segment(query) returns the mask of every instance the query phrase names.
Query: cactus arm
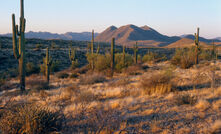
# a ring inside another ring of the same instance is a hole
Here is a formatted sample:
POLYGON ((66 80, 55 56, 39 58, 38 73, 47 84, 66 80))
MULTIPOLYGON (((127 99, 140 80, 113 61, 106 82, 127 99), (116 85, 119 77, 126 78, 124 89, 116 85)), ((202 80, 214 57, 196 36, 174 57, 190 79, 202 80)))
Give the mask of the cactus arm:
POLYGON ((15 16, 13 13, 12 18, 12 26, 13 40, 13 49, 14 57, 17 59, 21 58, 20 57, 18 50, 17 37, 17 35, 16 32, 17 34, 16 30, 17 32, 16 28, 17 26, 15 24, 15 16))
POLYGON ((95 53, 99 54, 100 50, 100 45, 98 44, 97 52, 95 53))

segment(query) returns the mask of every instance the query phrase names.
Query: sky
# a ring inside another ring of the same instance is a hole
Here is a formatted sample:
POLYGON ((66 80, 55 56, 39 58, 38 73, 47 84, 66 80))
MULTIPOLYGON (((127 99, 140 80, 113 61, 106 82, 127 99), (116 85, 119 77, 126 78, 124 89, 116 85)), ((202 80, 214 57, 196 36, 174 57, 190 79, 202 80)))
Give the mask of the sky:
MULTIPOLYGON (((81 32, 90 31, 93 29, 97 32, 101 32, 111 25, 119 27, 123 25, 132 24, 139 26, 142 26, 146 25, 151 27, 161 33, 170 36, 188 34, 192 34, 196 32, 196 28, 200 26, 200 35, 207 38, 221 37, 221 0, 25 0, 25 17, 27 21, 27 27, 26 31, 45 31, 54 33, 81 32)), ((11 14, 15 12, 17 23, 19 19, 20 0, 0 0, 0 34, 9 33, 11 32, 11 14)))

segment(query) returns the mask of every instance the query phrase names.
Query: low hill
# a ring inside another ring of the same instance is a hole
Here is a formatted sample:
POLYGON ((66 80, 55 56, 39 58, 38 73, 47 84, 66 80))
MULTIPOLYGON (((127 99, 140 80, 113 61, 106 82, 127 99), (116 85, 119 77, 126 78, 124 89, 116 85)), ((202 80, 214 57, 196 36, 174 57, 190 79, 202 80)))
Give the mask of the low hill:
MULTIPOLYGON (((186 38, 183 38, 165 47, 170 48, 177 48, 190 47, 195 45, 194 40, 186 38)), ((200 46, 207 47, 208 47, 208 44, 204 42, 200 42, 200 46)))

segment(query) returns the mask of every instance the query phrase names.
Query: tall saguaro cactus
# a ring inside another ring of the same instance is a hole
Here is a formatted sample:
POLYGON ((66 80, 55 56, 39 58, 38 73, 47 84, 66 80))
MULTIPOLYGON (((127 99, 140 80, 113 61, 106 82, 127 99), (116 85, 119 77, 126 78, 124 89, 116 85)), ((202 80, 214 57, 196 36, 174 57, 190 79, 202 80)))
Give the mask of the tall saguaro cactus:
POLYGON ((125 44, 123 47, 123 61, 124 67, 126 63, 125 64, 126 60, 125 48, 125 44))
POLYGON ((137 63, 137 58, 138 60, 137 56, 138 48, 138 43, 136 41, 136 45, 135 43, 133 50, 134 50, 134 61, 136 65, 137 63))
POLYGON ((45 65, 45 73, 47 80, 48 85, 49 84, 50 78, 50 67, 52 63, 52 61, 49 56, 49 48, 46 48, 46 52, 45 65))
POLYGON ((91 52, 93 55, 94 51, 94 30, 92 30, 92 34, 91 47, 91 52))
POLYGON ((92 30, 92 34, 91 47, 91 52, 92 60, 91 67, 93 71, 94 69, 94 30, 92 30))
POLYGON ((16 59, 18 59, 19 63, 19 69, 20 87, 21 91, 24 91, 25 89, 25 73, 26 75, 25 66, 25 34, 25 25, 26 21, 24 17, 24 1, 22 0, 20 0, 20 7, 21 5, 20 14, 20 28, 17 24, 16 26, 15 17, 15 16, 16 15, 12 14, 12 28, 13 38, 12 36, 13 42, 13 52, 16 59), (17 38, 19 38, 19 40, 17 43, 17 38))
POLYGON ((115 63, 115 38, 112 38, 111 47, 111 75, 112 77, 114 73, 115 63))
POLYGON ((198 64, 199 62, 199 57, 198 59, 199 55, 199 28, 197 28, 197 33, 195 33, 195 43, 196 47, 195 52, 195 64, 198 64))

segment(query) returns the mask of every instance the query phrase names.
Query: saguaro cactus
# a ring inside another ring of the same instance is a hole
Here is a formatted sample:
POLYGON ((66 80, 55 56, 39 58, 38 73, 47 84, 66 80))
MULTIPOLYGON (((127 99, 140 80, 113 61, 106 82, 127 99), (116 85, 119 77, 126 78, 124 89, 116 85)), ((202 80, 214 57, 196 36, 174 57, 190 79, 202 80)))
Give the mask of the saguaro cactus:
POLYGON ((125 44, 123 47, 123 59, 124 67, 126 63, 125 64, 126 60, 125 48, 125 44))
POLYGON ((26 73, 25 68, 25 36, 25 25, 26 21, 24 17, 24 1, 22 0, 20 0, 21 7, 20 12, 21 16, 20 17, 20 28, 17 24, 16 26, 15 17, 15 16, 16 15, 12 14, 12 28, 13 38, 12 36, 13 42, 13 52, 16 59, 18 59, 19 63, 19 71, 20 87, 21 91, 24 91, 25 89, 25 77, 26 73), (19 42, 17 42, 17 35, 19 39, 19 42))
POLYGON ((76 50, 74 48, 70 48, 69 51, 69 58, 71 62, 75 60, 76 58, 76 50))
POLYGON ((94 54, 94 30, 92 30, 92 34, 91 47, 91 52, 92 60, 91 67, 93 71, 94 69, 94 57, 95 59, 94 54))
POLYGON ((97 49, 96 54, 99 54, 100 52, 100 46, 99 43, 97 49))
POLYGON ((199 62, 199 57, 198 59, 199 53, 199 28, 197 28, 197 33, 195 33, 195 43, 196 47, 195 52, 195 64, 198 64, 199 62))
POLYGON ((52 63, 52 61, 50 57, 49 56, 49 48, 46 48, 46 52, 45 65, 45 73, 47 80, 48 85, 49 84, 50 78, 50 67, 52 63))
POLYGON ((115 38, 112 38, 111 47, 111 75, 112 77, 114 73, 115 63, 115 38))
POLYGON ((93 55, 94 51, 94 30, 92 30, 92 34, 91 47, 91 52, 93 55))
POLYGON ((133 50, 134 50, 134 61, 136 65, 137 63, 137 58, 138 60, 137 56, 138 48, 138 43, 136 41, 136 45, 135 43, 133 50))
POLYGON ((71 64, 71 68, 74 69, 77 67, 78 67, 78 61, 76 55, 76 49, 72 48, 70 48, 69 51, 69 57, 71 64))

